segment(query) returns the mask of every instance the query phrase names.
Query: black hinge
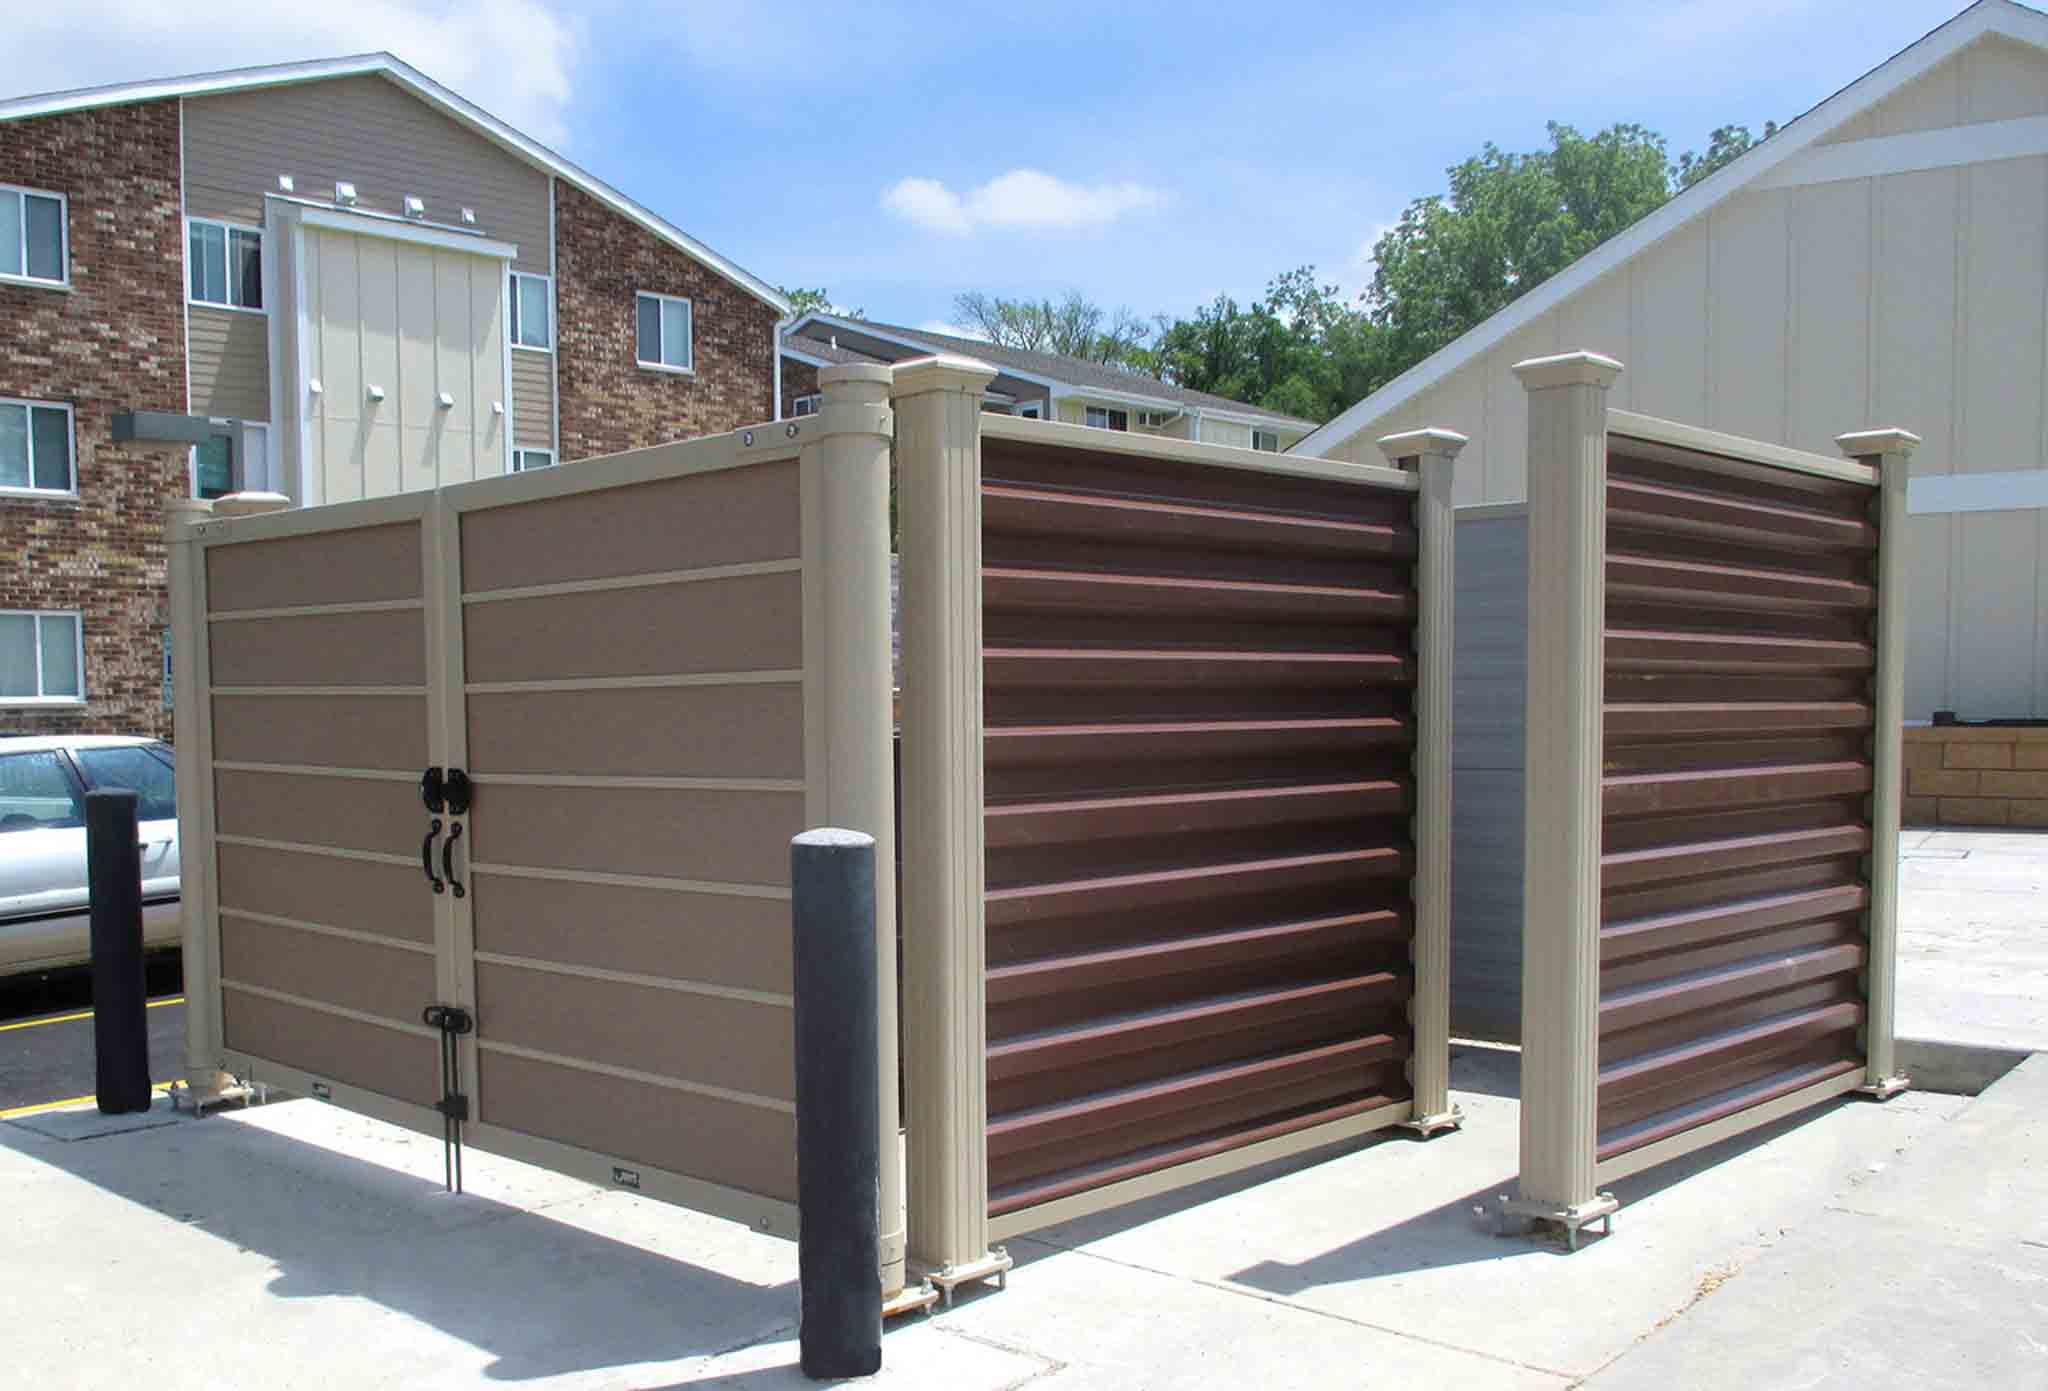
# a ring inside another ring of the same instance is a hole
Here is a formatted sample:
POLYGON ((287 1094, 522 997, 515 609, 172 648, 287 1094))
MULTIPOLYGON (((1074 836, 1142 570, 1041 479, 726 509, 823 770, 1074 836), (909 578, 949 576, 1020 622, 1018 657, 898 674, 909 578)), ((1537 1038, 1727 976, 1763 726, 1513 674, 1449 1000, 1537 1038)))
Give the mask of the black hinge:
POLYGON ((441 1033, 442 1094, 434 1108, 444 1117, 444 1182, 449 1192, 462 1193, 462 1124, 469 1119, 469 1099, 460 1090, 458 1038, 473 1031, 475 1021, 462 1006, 434 1004, 423 1009, 423 1022, 441 1033))

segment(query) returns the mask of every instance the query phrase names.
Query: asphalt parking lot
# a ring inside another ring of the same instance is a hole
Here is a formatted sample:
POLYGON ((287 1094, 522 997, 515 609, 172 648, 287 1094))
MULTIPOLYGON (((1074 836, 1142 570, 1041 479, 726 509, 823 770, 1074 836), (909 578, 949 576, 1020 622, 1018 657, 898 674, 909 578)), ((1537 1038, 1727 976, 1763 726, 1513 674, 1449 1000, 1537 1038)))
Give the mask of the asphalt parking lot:
MULTIPOLYGON (((0 983, 0 1117, 8 1117, 52 1103, 90 1099, 95 1091, 94 1035, 89 974, 74 972, 44 978, 0 983)), ((160 1085, 180 1078, 184 1013, 178 964, 174 955, 152 962, 149 972, 149 1006, 146 1013, 152 1081, 160 1085)))

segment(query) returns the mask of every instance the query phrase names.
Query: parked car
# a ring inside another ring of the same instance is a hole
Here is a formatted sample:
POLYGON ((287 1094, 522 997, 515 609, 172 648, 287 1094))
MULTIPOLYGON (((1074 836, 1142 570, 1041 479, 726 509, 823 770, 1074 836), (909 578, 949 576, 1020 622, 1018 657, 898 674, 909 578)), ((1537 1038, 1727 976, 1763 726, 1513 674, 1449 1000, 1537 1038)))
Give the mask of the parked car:
POLYGON ((90 960, 84 793, 95 788, 128 788, 137 792, 142 861, 145 945, 151 948, 178 946, 180 938, 179 903, 180 882, 173 751, 167 744, 142 737, 84 736, 0 736, 0 976, 81 964, 90 960))

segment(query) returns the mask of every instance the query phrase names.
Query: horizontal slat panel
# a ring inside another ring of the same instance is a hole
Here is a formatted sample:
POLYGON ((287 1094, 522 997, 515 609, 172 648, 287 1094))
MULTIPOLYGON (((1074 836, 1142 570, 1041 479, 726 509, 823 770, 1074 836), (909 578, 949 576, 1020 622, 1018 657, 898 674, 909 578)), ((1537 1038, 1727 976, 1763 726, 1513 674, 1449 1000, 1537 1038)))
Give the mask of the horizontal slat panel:
POLYGON ((804 773, 802 687, 798 681, 769 684, 557 692, 472 693, 467 699, 470 769, 477 773, 573 774, 582 776, 802 778, 804 773))
MULTIPOLYGON (((221 919, 220 971, 223 978, 374 1015, 402 1024, 417 1024, 422 1009, 436 998, 435 959, 423 953, 225 915, 221 919)), ((270 1054, 277 1061, 304 1066, 295 1059, 270 1054)))
POLYGON ((505 878, 485 874, 470 880, 477 951, 785 995, 793 990, 790 911, 787 901, 598 884, 505 878))
POLYGON ((427 818, 417 787, 410 782, 220 770, 216 771, 216 830, 223 834, 407 855, 418 853, 427 818))
POLYGON ((1696 669, 1703 666, 1731 672, 1828 671, 1867 671, 1874 663, 1874 650, 1870 643, 1764 635, 1611 629, 1606 632, 1605 653, 1610 669, 1696 669))
POLYGON ((428 764, 426 702, 424 696, 394 695, 337 696, 290 695, 286 696, 217 696, 212 700, 214 757, 221 761, 418 772, 428 764))
POLYGON ((800 553, 797 462, 789 461, 713 472, 466 513, 462 519, 462 580, 465 593, 798 557, 800 553))
POLYGON ((985 841, 989 848, 1057 844, 1083 837, 1181 834, 1229 829, 1254 830, 1351 817, 1383 815, 1407 810, 1409 791, 1399 779, 1377 781, 1246 788, 1032 802, 987 808, 985 841))
POLYGON ((1861 910, 1867 903, 1867 889, 1859 883, 1731 901, 1700 908, 1607 924, 1601 928, 1602 962, 1619 961, 1655 951, 1712 940, 1732 934, 1749 932, 1861 910))
POLYGON ((1412 591, 1248 580, 988 568, 983 573, 984 602, 991 611, 1055 612, 1071 610, 1094 614, 1126 613, 1150 616, 1166 612, 1194 610, 1215 618, 1329 622, 1401 620, 1413 616, 1415 602, 1412 591))
POLYGON ((523 1057, 484 1050, 477 1055, 480 1118, 501 1127, 787 1201, 796 1199, 795 1119, 792 1114, 523 1057))
POLYGON ((467 605, 464 614, 466 680, 475 683, 796 669, 802 667, 802 575, 788 572, 638 588, 562 594, 467 605))
POLYGON ((247 845, 223 844, 216 847, 218 870, 217 896, 222 910, 257 913, 421 943, 434 941, 434 900, 418 867, 352 860, 247 845))
POLYGON ((1294 516, 1192 502, 1091 495, 992 483, 982 489, 983 527, 990 534, 1059 538, 1082 533, 1126 544, 1164 543, 1234 550, 1282 550, 1295 554, 1400 558, 1415 554, 1414 531, 1401 523, 1357 521, 1318 516, 1294 516))
POLYGON ((569 869, 717 882, 786 886, 789 881, 789 840, 804 829, 802 793, 490 785, 478 788, 470 851, 477 863, 569 869))
POLYGON ((377 686, 417 686, 426 682, 424 619, 417 609, 284 617, 213 624, 209 632, 211 681, 216 687, 377 686))
POLYGON ((1872 718, 1872 706, 1862 701, 1753 701, 1733 700, 1721 702, 1608 703, 1605 708, 1606 732, 1614 738, 1695 734, 1757 735, 1825 730, 1868 728, 1872 718))
POLYGON ((1607 778, 1603 783, 1603 806, 1607 815, 1618 816, 1708 809, 1730 805, 1794 801, 1867 791, 1871 785, 1871 770, 1866 763, 1832 763, 1826 764, 1713 769, 1607 778))
POLYGON ((438 1045, 430 1038, 254 995, 225 984, 222 991, 223 1037, 227 1048, 303 1070, 317 1077, 429 1107, 441 1099, 438 1045))
POLYGON ((1411 659, 1392 653, 1355 652, 1247 651, 1193 651, 1184 649, 991 647, 984 651, 985 678, 992 688, 1040 687, 1081 689, 1119 686, 1170 687, 1184 682, 1209 687, 1347 687, 1404 683, 1414 679, 1411 659))
POLYGON ((285 607, 417 599, 423 594, 420 530, 416 522, 321 532, 271 540, 214 545, 206 548, 208 611, 218 613, 285 607))

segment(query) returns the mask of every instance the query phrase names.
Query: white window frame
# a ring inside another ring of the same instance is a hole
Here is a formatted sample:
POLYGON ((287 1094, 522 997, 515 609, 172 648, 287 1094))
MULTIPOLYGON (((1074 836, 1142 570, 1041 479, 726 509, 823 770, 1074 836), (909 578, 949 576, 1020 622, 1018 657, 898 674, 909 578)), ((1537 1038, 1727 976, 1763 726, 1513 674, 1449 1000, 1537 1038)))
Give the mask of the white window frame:
POLYGON ((822 393, 809 393, 792 398, 792 418, 815 415, 819 412, 822 402, 822 393))
MULTIPOLYGON (((245 491, 284 491, 273 471, 271 453, 275 433, 271 422, 210 417, 212 424, 230 426, 242 425, 244 440, 248 430, 259 429, 263 432, 264 446, 260 456, 243 458, 243 481, 245 491), (251 478, 252 469, 259 467, 261 476, 251 478)), ((188 496, 196 500, 200 498, 197 464, 197 450, 200 446, 188 446, 188 496)))
MULTIPOLYGON (((260 265, 269 259, 262 227, 220 219, 188 216, 185 220, 185 237, 182 249, 188 304, 207 308, 266 317, 269 305, 250 306, 233 303, 236 287, 233 251, 233 234, 239 232, 256 237, 260 265), (222 229, 225 258, 224 283, 229 299, 225 302, 196 298, 193 289, 193 266, 191 254, 192 231, 194 227, 217 227, 222 229)), ((267 280, 260 280, 259 284, 267 285, 267 280)))
POLYGON ((546 448, 528 448, 515 445, 512 450, 512 472, 533 471, 537 469, 555 466, 558 461, 555 450, 546 448), (521 457, 530 455, 538 455, 545 456, 545 463, 521 465, 521 457))
POLYGON ((1265 452, 1280 452, 1280 437, 1277 431, 1264 429, 1254 426, 1251 430, 1251 448, 1256 451, 1265 452), (1262 437, 1272 441, 1270 447, 1261 445, 1260 441, 1262 437))
POLYGON ((515 271, 509 271, 509 305, 510 345, 513 350, 540 353, 552 353, 556 344, 554 284, 553 276, 515 271), (539 281, 544 285, 547 321, 545 346, 538 346, 519 342, 520 303, 519 282, 523 280, 539 281))
POLYGON ((34 431, 31 417, 27 431, 29 484, 23 485, 0 484, 0 496, 30 498, 78 499, 78 467, 75 414, 71 405, 67 403, 19 398, 0 397, 0 407, 12 406, 60 410, 66 415, 68 463, 70 487, 60 490, 34 486, 34 431))
POLYGON ((81 706, 87 703, 87 686, 83 650, 83 629, 82 610, 0 610, 0 617, 25 616, 35 619, 34 642, 36 658, 36 686, 39 693, 45 688, 41 632, 42 620, 46 618, 70 618, 74 626, 74 658, 77 670, 79 691, 77 695, 0 696, 0 707, 14 708, 21 707, 81 706))
POLYGON ((21 222, 23 273, 0 273, 0 283, 70 290, 69 231, 68 195, 55 191, 19 185, 0 183, 0 195, 15 194, 23 199, 21 222), (27 220, 25 199, 28 195, 52 199, 58 203, 60 215, 60 278, 53 280, 27 274, 27 220))
POLYGON ((645 370, 685 375, 694 375, 694 344, 695 328, 694 305, 688 297, 668 295, 646 291, 636 291, 633 329, 635 340, 635 365, 645 370), (689 326, 687 343, 689 362, 685 365, 677 365, 664 362, 650 362, 639 357, 637 329, 639 302, 644 299, 653 300, 660 304, 679 303, 686 307, 689 326))
POLYGON ((1090 428, 1100 428, 1114 431, 1129 432, 1130 411, 1122 408, 1090 405, 1083 408, 1083 424, 1090 428), (1100 413, 1104 419, 1099 423, 1089 417, 1100 413), (1114 422, 1117 416, 1123 417, 1123 423, 1120 427, 1114 422))

